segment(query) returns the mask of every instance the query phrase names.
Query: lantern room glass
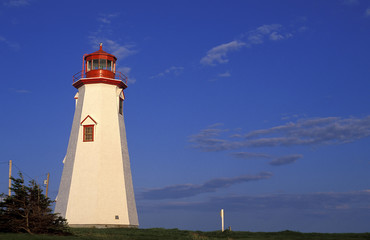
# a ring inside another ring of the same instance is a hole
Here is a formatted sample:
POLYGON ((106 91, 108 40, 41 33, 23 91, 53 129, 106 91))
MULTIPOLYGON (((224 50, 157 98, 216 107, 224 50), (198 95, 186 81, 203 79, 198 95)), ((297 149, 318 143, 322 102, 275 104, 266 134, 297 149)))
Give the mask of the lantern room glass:
POLYGON ((95 59, 87 61, 86 62, 86 70, 87 72, 92 70, 96 70, 100 69, 105 70, 114 71, 114 62, 110 60, 104 59, 95 59))
POLYGON ((106 59, 99 59, 99 69, 103 69, 106 70, 106 59))
POLYGON ((91 69, 95 70, 98 69, 99 64, 99 60, 97 59, 93 59, 93 68, 91 69))
POLYGON ((107 61, 107 70, 113 71, 112 70, 112 61, 108 60, 107 61))
POLYGON ((91 60, 89 61, 87 61, 87 71, 90 71, 91 69, 91 60))

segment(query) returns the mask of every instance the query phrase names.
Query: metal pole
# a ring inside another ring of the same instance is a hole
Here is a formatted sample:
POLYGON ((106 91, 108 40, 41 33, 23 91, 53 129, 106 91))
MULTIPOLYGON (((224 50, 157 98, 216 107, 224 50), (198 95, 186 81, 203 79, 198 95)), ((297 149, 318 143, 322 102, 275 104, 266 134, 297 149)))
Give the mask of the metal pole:
POLYGON ((11 196, 11 176, 12 164, 12 160, 9 160, 9 190, 8 195, 11 196))
POLYGON ((47 181, 46 188, 46 192, 45 196, 48 197, 48 191, 49 181, 50 173, 48 173, 47 176, 47 181))

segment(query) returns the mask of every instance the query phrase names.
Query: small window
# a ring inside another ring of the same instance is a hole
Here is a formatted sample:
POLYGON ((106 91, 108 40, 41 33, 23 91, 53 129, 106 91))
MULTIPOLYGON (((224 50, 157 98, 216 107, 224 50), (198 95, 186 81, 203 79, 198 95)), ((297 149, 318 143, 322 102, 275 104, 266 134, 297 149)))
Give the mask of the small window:
POLYGON ((122 116, 123 112, 123 100, 120 96, 119 101, 119 114, 121 114, 122 116))
POLYGON ((90 71, 91 69, 91 60, 89 61, 87 61, 87 71, 90 71))
POLYGON ((94 125, 86 125, 84 126, 83 127, 83 141, 86 142, 90 142, 94 141, 94 125))

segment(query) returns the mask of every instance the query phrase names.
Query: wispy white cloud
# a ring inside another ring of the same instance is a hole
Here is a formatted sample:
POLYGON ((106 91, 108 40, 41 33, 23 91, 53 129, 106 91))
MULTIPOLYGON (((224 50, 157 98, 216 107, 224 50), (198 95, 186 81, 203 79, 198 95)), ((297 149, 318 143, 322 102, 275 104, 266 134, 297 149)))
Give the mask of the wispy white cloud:
POLYGON ((299 154, 294 154, 296 155, 291 155, 280 157, 275 159, 268 163, 271 165, 276 166, 278 166, 290 164, 295 162, 299 159, 303 157, 303 155, 299 154))
POLYGON ((6 0, 8 1, 4 1, 3 3, 5 6, 14 7, 19 7, 26 6, 30 4, 30 0, 6 0))
POLYGON ((218 77, 225 78, 232 76, 231 75, 229 71, 224 72, 226 73, 222 73, 218 75, 218 77))
POLYGON ((0 37, 0 44, 2 43, 6 44, 6 45, 14 50, 18 51, 19 49, 20 51, 20 45, 17 43, 7 40, 5 37, 1 36, 0 37))
POLYGON ((107 51, 114 55, 119 59, 123 59, 127 57, 136 53, 137 53, 137 50, 135 50, 135 44, 124 44, 120 43, 117 41, 106 38, 92 34, 89 38, 92 45, 95 50, 98 47, 100 43, 103 43, 103 50, 107 51))
POLYGON ((370 190, 361 190, 363 191, 343 192, 326 192, 299 194, 269 194, 253 196, 249 195, 228 195, 220 197, 211 197, 203 201, 191 202, 193 201, 181 202, 163 202, 156 204, 155 209, 180 209, 184 210, 189 209, 196 211, 214 211, 214 209, 219 209, 224 206, 228 206, 228 211, 234 212, 247 211, 249 215, 254 211, 258 211, 259 216, 261 214, 260 209, 268 212, 279 209, 286 211, 289 209, 294 212, 298 212, 302 214, 317 215, 321 216, 334 213, 344 213, 350 211, 366 211, 369 215, 370 211, 369 199, 370 197, 370 190))
POLYGON ((94 49, 100 44, 98 43, 103 43, 103 48, 120 59, 123 59, 133 54, 137 53, 136 46, 134 43, 123 43, 119 40, 112 40, 115 39, 112 35, 113 31, 113 27, 112 20, 120 14, 114 13, 116 14, 100 14, 96 21, 98 22, 96 31, 91 33, 88 37, 94 49))
POLYGON ((268 154, 262 153, 246 152, 235 152, 230 154, 235 158, 246 159, 250 159, 259 158, 268 159, 272 158, 272 156, 268 154))
POLYGON ((30 93, 30 91, 28 90, 22 89, 18 89, 20 90, 15 90, 16 93, 30 93))
POLYGON ((26 89, 20 89, 10 88, 9 90, 16 93, 23 94, 31 93, 31 91, 26 89))
POLYGON ((347 5, 358 5, 359 4, 359 0, 342 0, 342 4, 347 5))
POLYGON ((118 42, 108 39, 105 40, 105 41, 107 49, 111 51, 111 53, 117 57, 118 58, 123 59, 129 56, 134 54, 138 51, 134 50, 135 45, 133 44, 119 44, 118 42))
POLYGON ((166 69, 162 72, 150 77, 152 79, 156 78, 160 78, 170 75, 174 76, 178 76, 183 73, 184 67, 178 66, 172 66, 166 69))
POLYGON ((225 71, 227 72, 217 74, 216 76, 208 80, 211 82, 216 81, 222 78, 227 78, 231 77, 231 75, 229 71, 225 71))
POLYGON ((114 14, 99 14, 99 16, 97 20, 101 23, 106 24, 111 24, 113 18, 117 17, 120 14, 116 13, 114 14))
POLYGON ((264 43, 267 39, 272 41, 283 40, 289 38, 293 36, 292 33, 286 32, 284 30, 282 25, 278 24, 272 24, 268 25, 263 25, 259 27, 255 30, 249 32, 244 35, 244 38, 246 38, 248 43, 251 44, 260 44, 264 43))
POLYGON ((235 184, 238 184, 246 182, 255 181, 272 178, 272 173, 268 172, 262 172, 256 175, 245 175, 229 178, 217 178, 209 180, 202 184, 183 184, 167 186, 162 188, 150 189, 142 192, 139 196, 143 199, 147 200, 151 200, 156 199, 156 200, 163 199, 177 199, 181 198, 192 197, 204 193, 215 192, 220 189, 227 188, 235 184))
POLYGON ((243 138, 233 138, 222 136, 223 129, 214 128, 201 130, 201 132, 190 137, 190 142, 193 143, 193 147, 205 151, 220 151, 238 149, 249 147, 275 147, 284 146, 307 145, 317 145, 340 144, 350 142, 370 136, 370 116, 362 118, 350 118, 330 117, 322 118, 300 119, 295 122, 289 122, 285 124, 266 129, 255 130, 245 134, 243 138))
POLYGON ((113 20, 120 15, 118 13, 113 13, 109 14, 99 14, 97 20, 98 24, 97 25, 96 31, 91 33, 88 37, 94 49, 98 49, 99 43, 103 43, 103 50, 112 54, 117 57, 118 61, 117 70, 121 72, 128 77, 128 81, 127 79, 128 84, 134 84, 137 80, 131 74, 131 68, 127 66, 120 66, 121 60, 126 58, 137 53, 136 46, 134 43, 123 43, 118 39, 112 36, 114 32, 114 27, 113 20))
POLYGON ((201 64, 208 65, 215 65, 221 63, 225 63, 229 61, 227 58, 227 54, 233 51, 239 50, 241 47, 246 45, 245 43, 237 40, 235 40, 228 43, 222 44, 213 48, 207 52, 206 56, 203 57, 200 61, 201 64))
POLYGON ((275 41, 284 39, 284 36, 276 32, 272 32, 269 37, 271 41, 272 40, 275 41))
POLYGON ((367 8, 365 12, 365 16, 368 17, 370 17, 370 8, 367 8))
POLYGON ((228 55, 232 52, 238 51, 245 47, 251 47, 252 45, 261 44, 265 42, 266 40, 275 41, 287 39, 293 37, 292 33, 286 32, 281 24, 271 24, 269 25, 263 25, 253 30, 243 34, 236 40, 227 43, 221 44, 209 50, 206 54, 200 61, 201 64, 206 65, 215 65, 229 62, 228 55))
POLYGON ((257 28, 256 31, 257 32, 261 33, 262 34, 269 34, 274 31, 276 31, 282 28, 282 25, 280 24, 271 24, 269 25, 263 25, 257 28))
POLYGON ((295 162, 299 159, 303 157, 303 155, 299 154, 287 155, 279 157, 275 157, 269 154, 262 153, 246 152, 235 152, 230 154, 232 155, 230 156, 241 159, 273 159, 267 164, 274 166, 278 166, 290 164, 295 162))
POLYGON ((130 76, 131 68, 129 67, 120 67, 117 69, 120 73, 121 72, 126 76, 128 80, 127 81, 128 84, 134 84, 136 82, 136 78, 130 76))

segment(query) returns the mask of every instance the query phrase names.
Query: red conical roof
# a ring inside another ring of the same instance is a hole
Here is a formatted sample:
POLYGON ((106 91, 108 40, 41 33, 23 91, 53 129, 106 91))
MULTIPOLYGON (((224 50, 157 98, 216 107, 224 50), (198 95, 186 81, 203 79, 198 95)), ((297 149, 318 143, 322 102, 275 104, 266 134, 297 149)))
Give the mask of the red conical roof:
POLYGON ((85 56, 85 60, 87 60, 101 58, 101 56, 106 56, 107 59, 111 59, 115 61, 118 59, 113 55, 102 50, 102 43, 100 43, 100 47, 99 50, 90 54, 88 54, 85 56))

